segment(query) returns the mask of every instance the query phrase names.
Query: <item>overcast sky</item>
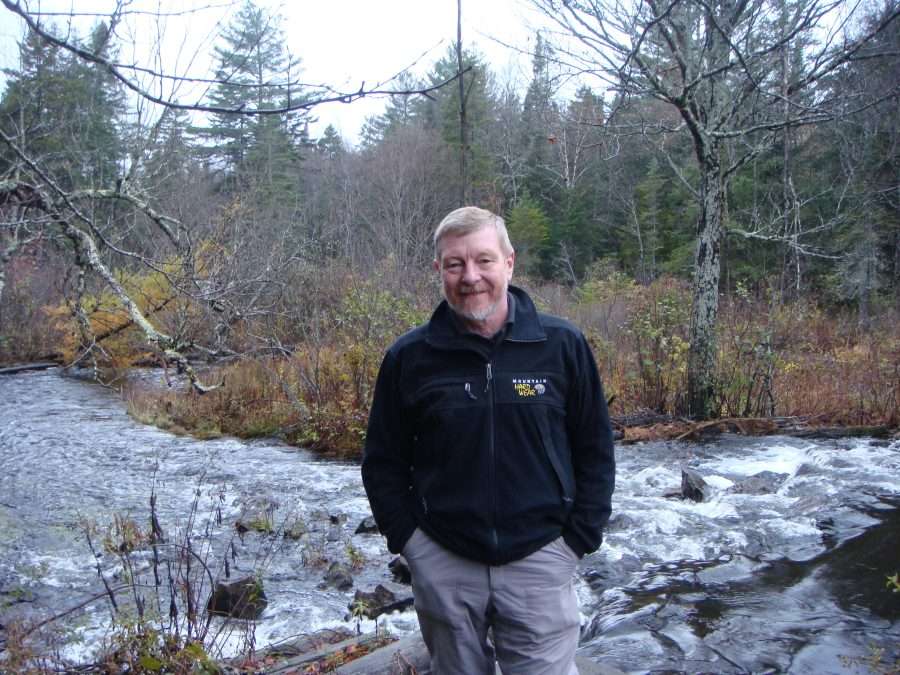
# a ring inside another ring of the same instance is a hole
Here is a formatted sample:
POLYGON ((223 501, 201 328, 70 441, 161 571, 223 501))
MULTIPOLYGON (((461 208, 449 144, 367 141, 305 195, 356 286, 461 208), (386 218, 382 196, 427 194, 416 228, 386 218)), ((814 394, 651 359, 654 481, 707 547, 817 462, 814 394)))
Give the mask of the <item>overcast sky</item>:
MULTIPOLYGON (((338 89, 357 90, 364 81, 368 87, 411 66, 417 74, 424 74, 455 40, 457 0, 258 0, 259 5, 283 15, 282 27, 291 53, 301 58, 304 81, 329 84, 338 89)), ((524 0, 463 0, 463 42, 468 46, 475 44, 501 79, 513 78, 527 85, 530 68, 529 51, 537 19, 524 0)), ((177 12, 190 7, 209 7, 197 14, 167 18, 164 28, 166 48, 161 62, 166 71, 208 78, 210 66, 208 58, 217 33, 217 22, 226 22, 241 4, 209 0, 133 0, 128 7, 150 11, 177 12)), ((380 112, 384 100, 363 100, 348 104, 333 104, 316 108, 315 114, 320 120, 319 130, 330 121, 353 143, 365 116, 380 112)), ((16 42, 23 36, 23 24, 5 8, 0 9, 0 60, 5 67, 17 66, 16 42)), ((103 0, 23 0, 30 8, 51 11, 108 12, 113 3, 103 0)), ((157 26, 146 21, 133 31, 134 53, 120 52, 121 61, 146 59, 147 46, 157 40, 157 26)), ((92 19, 77 25, 81 33, 88 31, 92 19)))

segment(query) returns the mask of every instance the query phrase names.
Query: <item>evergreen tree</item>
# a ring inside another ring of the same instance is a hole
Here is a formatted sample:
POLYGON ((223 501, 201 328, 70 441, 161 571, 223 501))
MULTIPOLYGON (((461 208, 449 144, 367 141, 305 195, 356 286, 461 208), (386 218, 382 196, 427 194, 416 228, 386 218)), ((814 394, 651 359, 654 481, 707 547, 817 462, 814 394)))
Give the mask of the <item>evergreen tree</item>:
POLYGON ((273 196, 295 186, 299 169, 300 147, 308 142, 308 115, 303 113, 242 115, 241 110, 276 110, 297 102, 304 92, 290 81, 299 64, 286 53, 279 16, 270 16, 250 0, 246 0, 232 22, 223 33, 223 44, 214 48, 216 85, 210 94, 209 104, 224 110, 210 115, 208 126, 194 129, 195 134, 204 141, 207 155, 215 166, 224 170, 233 189, 255 188, 261 190, 264 195, 273 196))
MULTIPOLYGON (((379 115, 370 116, 365 122, 361 131, 361 143, 363 147, 370 147, 382 141, 392 133, 414 122, 417 105, 413 98, 409 96, 391 96, 385 107, 385 112, 379 115)), ((410 90, 420 88, 420 83, 410 72, 404 71, 396 80, 396 88, 403 90, 410 90)))
MULTIPOLYGON (((119 85, 106 70, 94 63, 87 62, 45 42, 41 37, 29 32, 19 47, 20 68, 4 70, 9 79, 0 107, 0 126, 64 188, 107 187, 117 179, 124 148, 120 126, 124 108, 124 96, 119 85)), ((74 41, 87 50, 105 56, 112 55, 108 27, 98 23, 87 42, 74 41)), ((18 160, 4 152, 5 170, 13 169, 18 160)))
MULTIPOLYGON (((468 176, 473 189, 473 201, 479 201, 479 196, 484 194, 493 177, 493 158, 489 155, 487 139, 495 107, 493 91, 493 78, 481 55, 475 52, 463 50, 463 68, 468 70, 463 76, 469 134, 468 176)), ((413 100, 410 107, 411 117, 428 129, 438 131, 445 142, 458 153, 461 145, 459 110, 459 86, 445 86, 432 93, 430 98, 418 98, 413 100)), ((447 81, 457 73, 458 64, 455 46, 451 45, 444 56, 435 63, 426 79, 426 85, 431 86, 447 81)))
POLYGON ((509 212, 507 219, 507 224, 511 240, 515 247, 517 258, 517 268, 521 268, 525 274, 536 274, 540 273, 542 263, 546 255, 546 249, 549 243, 551 226, 549 219, 543 211, 539 204, 526 193, 509 212))
POLYGON ((336 158, 345 154, 346 150, 341 136, 333 125, 329 124, 325 129, 322 136, 316 143, 316 148, 319 153, 330 159, 336 158))
POLYGON ((553 99, 553 89, 549 60, 553 53, 541 34, 537 32, 532 64, 532 78, 523 102, 522 121, 522 143, 526 160, 527 171, 524 182, 525 187, 530 195, 550 214, 558 215, 561 202, 558 182, 550 167, 555 163, 553 144, 558 140, 553 130, 559 124, 559 111, 553 99))

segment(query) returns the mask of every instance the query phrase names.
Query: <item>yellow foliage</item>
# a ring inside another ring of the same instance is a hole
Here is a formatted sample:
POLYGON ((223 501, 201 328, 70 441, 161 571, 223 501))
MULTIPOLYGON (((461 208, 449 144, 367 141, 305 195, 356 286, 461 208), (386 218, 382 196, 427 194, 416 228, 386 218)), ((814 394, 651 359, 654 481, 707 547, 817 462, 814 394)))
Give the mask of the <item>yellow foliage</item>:
MULTIPOLYGON (((200 242, 188 270, 186 262, 182 257, 173 257, 165 261, 156 269, 143 268, 139 272, 121 269, 112 271, 116 280, 141 313, 155 325, 165 322, 166 316, 177 315, 181 325, 201 318, 201 308, 189 298, 179 294, 175 286, 178 280, 189 274, 192 279, 205 279, 213 273, 216 259, 221 259, 223 251, 211 242, 200 242)), ((91 335, 86 339, 98 341, 112 366, 127 366, 146 356, 147 346, 145 336, 133 322, 130 314, 118 296, 108 287, 97 293, 86 293, 81 300, 81 305, 88 322, 91 335)), ((64 302, 57 305, 43 308, 53 327, 63 335, 58 350, 69 363, 76 358, 84 345, 79 324, 74 316, 72 302, 64 302)))

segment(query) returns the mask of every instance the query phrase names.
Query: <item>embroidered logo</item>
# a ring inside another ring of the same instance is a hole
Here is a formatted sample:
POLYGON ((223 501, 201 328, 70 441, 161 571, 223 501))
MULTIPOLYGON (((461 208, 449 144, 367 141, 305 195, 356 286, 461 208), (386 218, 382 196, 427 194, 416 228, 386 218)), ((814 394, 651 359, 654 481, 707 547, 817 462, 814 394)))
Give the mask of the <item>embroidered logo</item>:
POLYGON ((546 393, 546 378, 513 378, 512 383, 515 391, 519 397, 523 398, 540 396, 546 393))

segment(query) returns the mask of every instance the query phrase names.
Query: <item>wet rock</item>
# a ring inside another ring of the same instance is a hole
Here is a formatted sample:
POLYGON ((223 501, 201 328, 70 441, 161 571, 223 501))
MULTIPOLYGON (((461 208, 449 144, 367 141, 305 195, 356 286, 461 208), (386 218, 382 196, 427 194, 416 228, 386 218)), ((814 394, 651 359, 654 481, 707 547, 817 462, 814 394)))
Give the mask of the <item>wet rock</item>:
POLYGON ((346 514, 341 513, 333 514, 323 509, 314 509, 309 513, 310 520, 333 524, 342 524, 346 522, 348 517, 346 514))
POLYGON ((6 607, 17 604, 28 603, 32 603, 36 601, 36 596, 33 591, 19 584, 14 584, 4 585, 0 584, 0 608, 6 607))
POLYGON ((287 521, 284 527, 283 534, 284 538, 294 540, 298 540, 309 531, 307 526, 303 519, 299 517, 293 517, 287 521))
POLYGON ((338 525, 332 525, 328 530, 326 534, 326 541, 332 543, 341 541, 343 537, 344 532, 342 526, 338 525))
POLYGON ((730 492, 741 494, 757 495, 774 494, 789 476, 788 474, 777 473, 769 471, 763 471, 738 482, 730 488, 730 492))
POLYGON ((345 514, 333 514, 321 509, 315 509, 308 514, 307 522, 310 532, 327 532, 330 536, 334 532, 341 532, 344 525, 349 517, 345 514))
POLYGON ((371 533, 378 534, 379 530, 373 516, 369 516, 362 520, 356 529, 354 533, 359 534, 365 533, 367 534, 371 533))
POLYGON ((235 523, 236 530, 242 534, 251 530, 271 535, 275 530, 275 512, 279 505, 277 501, 268 497, 258 497, 245 501, 242 505, 240 514, 235 523))
POLYGON ((367 592, 358 589, 348 607, 352 615, 361 615, 373 620, 382 614, 396 611, 401 611, 413 606, 413 596, 411 590, 398 584, 378 584, 373 591, 367 592))
MULTIPOLYGON (((633 529, 638 525, 634 518, 622 512, 618 512, 613 514, 604 529, 608 532, 617 532, 633 529)), ((680 496, 680 491, 675 495, 680 496)))
POLYGON ((240 619, 250 620, 259 618, 267 606, 267 598, 261 583, 258 579, 251 577, 246 577, 230 582, 218 582, 207 604, 208 613, 240 619))
POLYGON ((411 572, 407 562, 403 556, 399 556, 392 560, 388 565, 389 570, 391 571, 395 579, 401 583, 409 585, 411 582, 411 572))
POLYGON ((339 590, 344 591, 351 589, 354 584, 352 573, 348 566, 339 562, 333 562, 330 566, 325 574, 321 587, 333 586, 339 590))
POLYGON ((799 466, 795 474, 798 477, 814 475, 820 475, 824 472, 822 468, 812 463, 806 462, 799 466))
POLYGON ((703 478, 698 472, 691 469, 682 468, 682 478, 681 493, 682 499, 687 499, 697 502, 701 502, 705 500, 709 494, 710 488, 703 478))
MULTIPOLYGON (((817 493, 799 497, 792 508, 798 513, 813 513, 819 510, 824 506, 830 503, 831 499, 828 495, 824 494, 820 489, 817 493)), ((791 496, 796 496, 792 494, 791 496)))

